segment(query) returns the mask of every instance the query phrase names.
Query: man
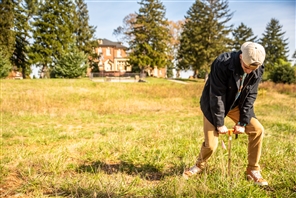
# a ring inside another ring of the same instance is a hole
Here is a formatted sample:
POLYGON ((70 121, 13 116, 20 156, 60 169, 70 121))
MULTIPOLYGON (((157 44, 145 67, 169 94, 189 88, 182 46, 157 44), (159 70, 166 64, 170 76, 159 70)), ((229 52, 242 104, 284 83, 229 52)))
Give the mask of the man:
POLYGON ((203 90, 200 102, 201 109, 203 113, 204 127, 204 140, 196 164, 188 170, 183 173, 183 176, 188 177, 202 172, 205 167, 206 163, 218 146, 218 140, 219 134, 226 134, 228 130, 224 123, 224 118, 227 116, 235 122, 234 131, 235 134, 242 134, 246 133, 248 136, 248 163, 246 173, 248 179, 259 185, 268 185, 268 182, 261 176, 259 162, 261 153, 264 128, 255 116, 253 105, 257 96, 258 86, 262 78, 264 67, 263 63, 265 58, 265 51, 262 45, 251 42, 245 42, 241 47, 241 51, 235 52, 223 53, 211 64, 211 72, 203 90))

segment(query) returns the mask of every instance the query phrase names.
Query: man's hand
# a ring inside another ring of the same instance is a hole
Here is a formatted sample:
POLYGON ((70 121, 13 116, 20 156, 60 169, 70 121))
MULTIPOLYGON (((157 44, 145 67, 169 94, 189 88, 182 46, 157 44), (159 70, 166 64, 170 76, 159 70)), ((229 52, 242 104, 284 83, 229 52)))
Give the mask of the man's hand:
POLYGON ((224 134, 228 133, 228 129, 224 124, 223 126, 217 127, 218 133, 220 134, 224 134))
POLYGON ((241 134, 245 133, 245 127, 244 126, 236 125, 234 127, 234 132, 232 133, 237 134, 241 134))

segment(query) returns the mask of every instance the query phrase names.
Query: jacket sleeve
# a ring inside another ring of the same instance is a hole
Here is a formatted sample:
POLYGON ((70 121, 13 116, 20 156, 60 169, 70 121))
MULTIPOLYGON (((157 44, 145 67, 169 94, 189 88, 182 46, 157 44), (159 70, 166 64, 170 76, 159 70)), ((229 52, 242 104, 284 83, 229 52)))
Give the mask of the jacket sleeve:
POLYGON ((249 124, 252 117, 255 117, 254 108, 254 103, 257 97, 258 90, 259 84, 262 78, 262 74, 264 70, 264 66, 262 66, 260 73, 260 77, 257 78, 252 86, 246 87, 246 88, 250 90, 247 90, 248 94, 245 98, 245 99, 242 103, 241 107, 240 108, 240 117, 239 122, 242 124, 249 124))
POLYGON ((216 127, 224 125, 225 109, 226 94, 227 88, 227 79, 226 68, 224 65, 230 57, 229 54, 224 54, 220 55, 213 63, 211 67, 211 75, 209 79, 210 81, 210 87, 209 91, 210 97, 209 95, 210 101, 210 109, 214 124, 216 127))

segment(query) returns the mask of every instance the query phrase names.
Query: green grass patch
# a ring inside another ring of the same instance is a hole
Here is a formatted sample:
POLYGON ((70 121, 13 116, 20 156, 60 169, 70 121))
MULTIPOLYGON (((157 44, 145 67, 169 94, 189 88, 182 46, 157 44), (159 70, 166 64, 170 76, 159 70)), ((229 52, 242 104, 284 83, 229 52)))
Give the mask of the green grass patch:
MULTIPOLYGON (((232 179, 227 176, 227 151, 219 147, 209 162, 207 169, 203 174, 188 180, 182 178, 183 170, 193 165, 203 141, 202 122, 202 115, 199 105, 199 99, 204 85, 204 81, 186 80, 187 84, 182 84, 158 78, 147 78, 147 83, 96 83, 87 79, 71 80, 62 79, 6 80, 1 80, 1 133, 0 194, 4 197, 177 197, 296 197, 295 161, 296 143, 295 135, 296 127, 296 114, 295 95, 281 92, 294 89, 286 86, 280 86, 280 91, 264 88, 260 88, 255 106, 256 115, 265 127, 265 136, 261 161, 262 173, 270 184, 269 188, 260 188, 245 180, 244 172, 247 162, 247 135, 242 135, 232 143, 232 179)), ((227 127, 233 127, 231 119, 226 119, 227 127)), ((223 139, 227 145, 227 136, 220 136, 219 145, 223 139)))

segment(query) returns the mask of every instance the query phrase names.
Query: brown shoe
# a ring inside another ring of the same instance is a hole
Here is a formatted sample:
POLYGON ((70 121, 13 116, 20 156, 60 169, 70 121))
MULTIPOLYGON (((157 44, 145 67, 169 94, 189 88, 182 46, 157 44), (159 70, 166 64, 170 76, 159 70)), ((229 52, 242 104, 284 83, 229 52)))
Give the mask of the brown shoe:
POLYGON ((263 186, 267 186, 268 184, 268 182, 264 179, 263 178, 261 175, 259 170, 247 170, 246 173, 247 179, 253 181, 255 181, 253 182, 257 185, 263 186))
POLYGON ((184 171, 183 176, 186 180, 187 179, 192 176, 200 173, 203 171, 199 166, 195 165, 189 169, 184 171))

